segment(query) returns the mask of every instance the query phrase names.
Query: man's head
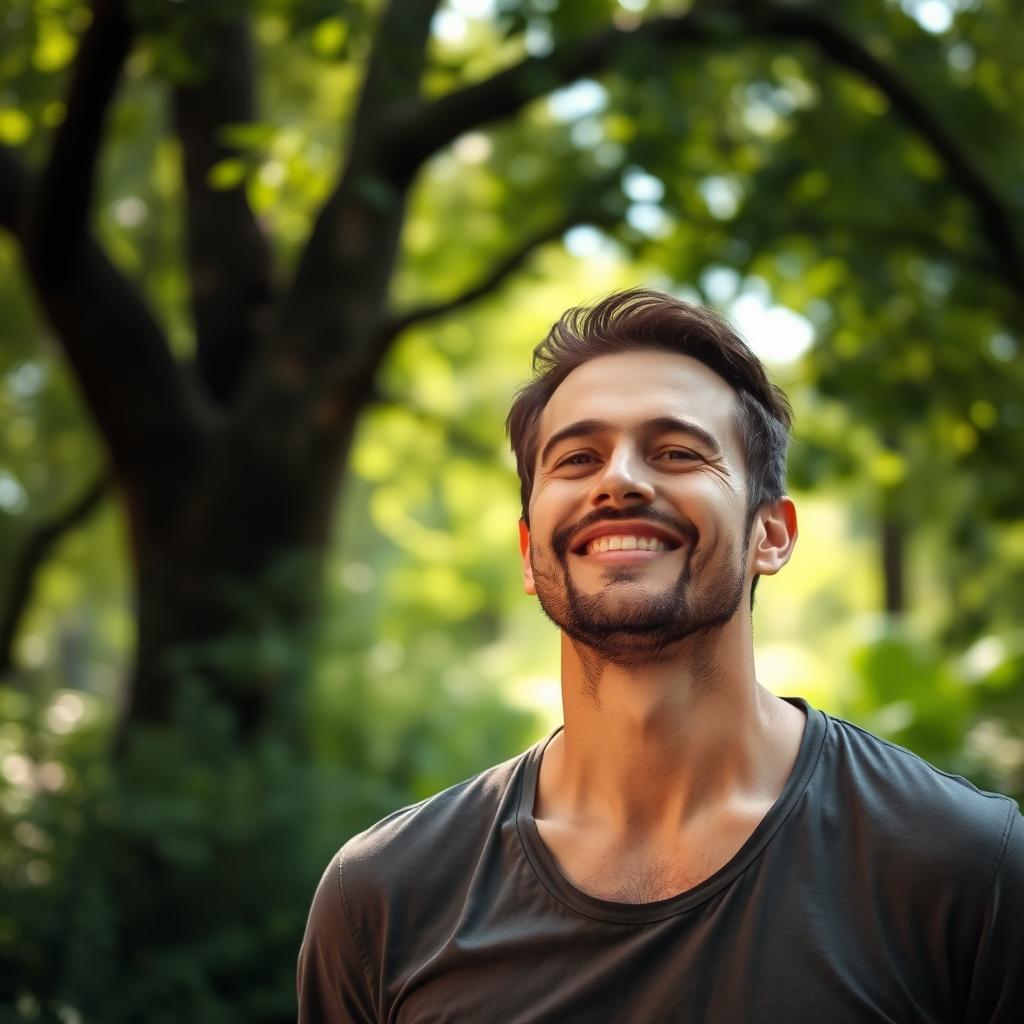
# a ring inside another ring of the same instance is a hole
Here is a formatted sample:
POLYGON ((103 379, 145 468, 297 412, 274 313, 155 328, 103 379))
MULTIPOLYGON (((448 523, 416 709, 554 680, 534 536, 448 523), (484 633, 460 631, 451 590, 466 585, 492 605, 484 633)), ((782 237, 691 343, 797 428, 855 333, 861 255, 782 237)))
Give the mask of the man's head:
POLYGON ((786 458, 792 415, 787 396, 769 380, 761 363, 726 320, 713 311, 653 290, 637 289, 615 293, 591 307, 573 307, 563 315, 532 355, 533 380, 520 389, 505 422, 520 477, 523 519, 529 527, 529 506, 538 451, 538 427, 541 414, 555 390, 573 370, 598 356, 640 349, 652 349, 690 356, 708 366, 738 393, 737 426, 746 458, 748 515, 785 494, 786 458))
POLYGON ((506 421, 521 481, 524 570, 547 612, 564 631, 620 661, 626 648, 643 661, 641 637, 663 648, 690 633, 728 621, 745 592, 748 560, 755 573, 777 571, 773 557, 747 559, 752 527, 764 507, 774 508, 784 496, 786 452, 791 414, 785 395, 768 379, 759 361, 722 317, 659 292, 637 290, 615 294, 592 307, 568 310, 533 354, 534 379, 521 389, 506 421), (586 544, 594 530, 608 532, 622 520, 622 536, 658 532, 669 550, 627 554, 601 552, 586 544))

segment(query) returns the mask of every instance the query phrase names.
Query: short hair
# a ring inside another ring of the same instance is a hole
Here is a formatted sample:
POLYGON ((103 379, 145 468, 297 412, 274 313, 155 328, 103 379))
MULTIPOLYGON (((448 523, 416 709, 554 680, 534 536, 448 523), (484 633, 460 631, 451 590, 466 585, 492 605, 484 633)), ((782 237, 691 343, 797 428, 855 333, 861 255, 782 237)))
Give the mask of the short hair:
POLYGON ((523 521, 529 526, 529 503, 533 487, 540 417, 555 390, 575 368, 599 356, 634 350, 651 349, 689 356, 707 365, 738 393, 737 428, 743 447, 746 465, 746 529, 750 527, 757 509, 782 497, 785 493, 787 452, 793 411, 784 392, 769 379, 761 362, 725 318, 713 310, 652 289, 633 289, 614 293, 591 306, 577 306, 566 311, 532 353, 533 378, 519 389, 506 420, 506 430, 514 453, 520 482, 523 521))

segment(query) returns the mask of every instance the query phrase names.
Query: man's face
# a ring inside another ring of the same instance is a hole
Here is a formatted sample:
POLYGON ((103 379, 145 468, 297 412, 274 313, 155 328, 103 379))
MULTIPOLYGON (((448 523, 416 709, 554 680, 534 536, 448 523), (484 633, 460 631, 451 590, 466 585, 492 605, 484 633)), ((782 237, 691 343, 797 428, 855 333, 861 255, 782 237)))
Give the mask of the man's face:
POLYGON ((564 632, 611 662, 631 667, 670 656, 672 645, 699 632, 714 630, 732 618, 746 595, 752 573, 747 563, 744 460, 735 426, 737 395, 721 377, 692 357, 652 350, 637 350, 596 358, 573 371, 554 392, 541 417, 534 487, 530 501, 530 529, 521 527, 525 589, 537 595, 545 613, 564 632))

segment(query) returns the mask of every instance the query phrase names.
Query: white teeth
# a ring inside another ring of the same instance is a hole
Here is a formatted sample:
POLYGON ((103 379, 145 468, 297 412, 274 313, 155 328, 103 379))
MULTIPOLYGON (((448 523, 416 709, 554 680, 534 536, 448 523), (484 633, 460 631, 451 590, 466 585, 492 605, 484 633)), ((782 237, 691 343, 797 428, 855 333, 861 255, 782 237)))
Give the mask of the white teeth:
POLYGON ((595 554, 611 550, 635 550, 668 551, 668 545, 660 539, 652 537, 638 537, 630 535, 603 536, 592 541, 586 547, 586 554, 595 554))

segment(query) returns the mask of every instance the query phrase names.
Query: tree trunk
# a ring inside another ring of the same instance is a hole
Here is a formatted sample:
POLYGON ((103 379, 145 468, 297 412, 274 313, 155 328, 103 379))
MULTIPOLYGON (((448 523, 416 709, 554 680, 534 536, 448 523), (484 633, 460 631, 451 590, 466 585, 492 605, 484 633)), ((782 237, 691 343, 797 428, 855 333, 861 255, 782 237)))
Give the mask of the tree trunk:
POLYGON ((137 644, 115 748, 122 752, 136 725, 168 722, 185 683, 201 683, 207 696, 232 713, 241 738, 253 737, 266 724, 301 741, 296 712, 321 607, 323 561, 330 542, 330 525, 360 406, 353 401, 344 411, 339 429, 331 430, 330 441, 311 452, 301 436, 273 435, 256 422, 236 421, 208 446, 192 479, 182 478, 173 507, 153 513, 129 502, 128 525, 136 586, 137 644))

